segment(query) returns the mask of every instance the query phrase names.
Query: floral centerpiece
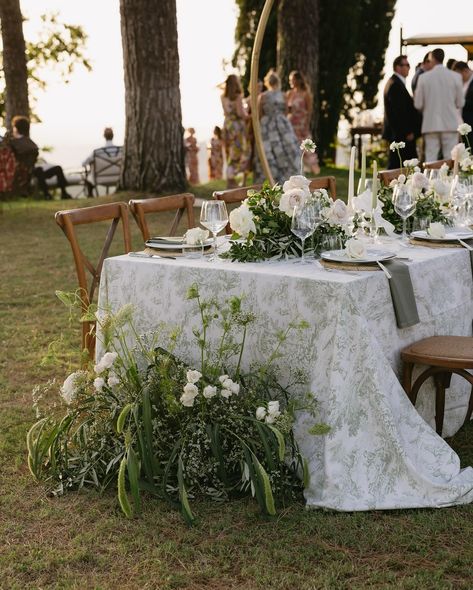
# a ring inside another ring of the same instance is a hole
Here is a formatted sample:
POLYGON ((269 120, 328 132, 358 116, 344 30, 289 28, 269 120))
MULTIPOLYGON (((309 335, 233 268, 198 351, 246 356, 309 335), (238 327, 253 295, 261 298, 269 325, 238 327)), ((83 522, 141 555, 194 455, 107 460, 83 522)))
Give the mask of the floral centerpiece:
POLYGON ((452 149, 451 156, 455 163, 459 173, 466 176, 470 176, 473 175, 473 157, 471 151, 472 147, 469 142, 468 135, 472 131, 472 127, 466 123, 462 123, 457 129, 460 134, 465 140, 458 144, 452 149))
MULTIPOLYGON (((229 218, 230 225, 233 232, 230 249, 223 256, 237 261, 246 262, 301 256, 301 242, 291 231, 291 221, 295 206, 302 206, 318 200, 322 207, 322 221, 313 234, 313 245, 324 234, 336 234, 345 239, 344 227, 348 219, 348 209, 342 200, 333 201, 325 189, 310 190, 311 181, 301 174, 290 177, 281 187, 278 183, 272 187, 266 182, 260 191, 249 190, 247 198, 242 202, 241 206, 231 212, 229 218)), ((301 143, 301 168, 304 152, 315 150, 315 145, 310 139, 301 143)))
POLYGON ((446 223, 449 214, 450 192, 450 183, 448 175, 448 165, 444 165, 440 170, 438 178, 430 180, 421 172, 418 159, 414 159, 402 161, 399 150, 404 147, 404 142, 393 142, 390 146, 391 150, 398 152, 400 160, 401 173, 397 179, 392 180, 389 186, 382 186, 379 191, 378 196, 383 205, 383 217, 395 226, 396 231, 402 231, 402 220, 394 209, 393 194, 397 185, 405 185, 410 192, 416 196, 416 217, 430 217, 431 221, 446 223))
MULTIPOLYGON (((272 515, 287 498, 299 497, 308 478, 307 467, 292 433, 292 425, 299 410, 315 415, 315 399, 311 393, 295 398, 288 393, 291 388, 303 389, 305 380, 300 373, 285 377, 285 386, 279 382, 272 367, 290 333, 307 328, 304 322, 294 321, 275 337, 275 349, 265 363, 243 372, 241 364, 247 330, 256 317, 244 309, 241 298, 233 297, 222 304, 214 300, 203 300, 194 284, 188 291, 188 299, 196 303, 202 326, 194 328, 199 361, 188 363, 175 352, 181 332, 175 329, 159 334, 160 342, 148 335, 139 338, 134 331, 131 306, 125 306, 116 314, 100 314, 98 318, 104 346, 109 349, 93 367, 71 373, 59 389, 61 403, 55 398, 45 407, 38 388, 34 395, 39 420, 30 429, 27 440, 29 466, 36 479, 47 481, 55 494, 84 487, 92 487, 102 490, 116 485, 119 504, 127 517, 141 511, 143 492, 165 499, 180 509, 185 520, 192 525, 195 519, 191 506, 192 498, 208 497, 220 502, 236 496, 254 495, 263 513, 272 515), (130 329, 137 341, 133 350, 126 344, 130 329)), ((328 427, 314 422, 306 434, 324 434, 328 427)))

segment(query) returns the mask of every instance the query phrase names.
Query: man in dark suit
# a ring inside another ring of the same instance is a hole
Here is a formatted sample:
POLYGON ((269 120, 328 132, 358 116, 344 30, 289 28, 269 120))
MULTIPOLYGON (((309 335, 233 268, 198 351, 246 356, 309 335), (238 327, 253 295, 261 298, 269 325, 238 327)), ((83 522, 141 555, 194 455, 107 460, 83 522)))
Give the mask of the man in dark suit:
MULTIPOLYGON (((473 129, 473 72, 465 62, 460 61, 454 66, 454 70, 461 75, 463 81, 465 97, 465 103, 462 110, 462 116, 464 123, 469 124, 473 129)), ((470 146, 473 148, 473 131, 467 135, 470 146)))
MULTIPOLYGON (((394 60, 393 67, 394 73, 388 81, 384 90, 384 123, 383 138, 390 142, 405 142, 405 147, 400 150, 402 161, 418 157, 415 140, 420 134, 421 116, 414 106, 412 98, 405 85, 410 66, 406 56, 401 55, 394 60)), ((389 150, 388 169, 400 168, 400 164, 397 151, 389 150)))

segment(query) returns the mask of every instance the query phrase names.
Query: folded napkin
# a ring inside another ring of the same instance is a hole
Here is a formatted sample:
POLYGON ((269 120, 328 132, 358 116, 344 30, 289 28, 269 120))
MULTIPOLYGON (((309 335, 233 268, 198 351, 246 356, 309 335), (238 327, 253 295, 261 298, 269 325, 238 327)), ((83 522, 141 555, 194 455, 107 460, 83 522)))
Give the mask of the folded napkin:
POLYGON ((382 263, 389 271, 392 277, 389 281, 390 290, 398 328, 403 328, 410 327, 420 322, 409 269, 407 265, 397 260, 387 260, 382 263))
POLYGON ((177 244, 182 244, 184 240, 183 241, 183 237, 177 237, 169 236, 171 237, 163 236, 159 236, 155 237, 152 237, 148 240, 146 241, 156 243, 177 244))

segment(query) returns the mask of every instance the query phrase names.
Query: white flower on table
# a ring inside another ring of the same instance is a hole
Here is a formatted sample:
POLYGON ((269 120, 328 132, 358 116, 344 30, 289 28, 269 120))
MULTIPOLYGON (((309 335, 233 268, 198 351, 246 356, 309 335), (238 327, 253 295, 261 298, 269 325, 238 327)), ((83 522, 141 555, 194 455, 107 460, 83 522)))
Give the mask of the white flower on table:
POLYGON ((211 385, 207 385, 203 390, 203 394, 204 398, 209 399, 214 398, 217 394, 217 389, 216 387, 211 385))
POLYGON ((293 188, 285 192, 281 196, 279 206, 280 210, 290 217, 292 217, 296 206, 303 206, 307 201, 310 195, 310 192, 309 194, 301 188, 293 188))
POLYGON ((445 228, 443 224, 439 222, 432 222, 434 223, 430 223, 430 225, 427 230, 427 232, 432 238, 441 239, 445 237, 446 236, 446 232, 445 228))
POLYGON ((399 142, 392 142, 390 145, 390 150, 392 151, 396 151, 396 150, 405 148, 405 142, 401 141, 399 142))
POLYGON ((80 381, 85 379, 87 374, 85 371, 80 370, 70 374, 65 380, 63 384, 60 389, 60 394, 64 400, 69 406, 75 398, 77 394, 78 389, 78 385, 80 381))
POLYGON ((460 162, 464 157, 468 157, 469 153, 464 143, 460 142, 453 147, 451 151, 451 157, 453 160, 457 160, 460 162))
POLYGON ((391 181, 389 185, 392 189, 393 188, 397 185, 405 184, 406 182, 406 175, 402 174, 401 173, 398 177, 392 180, 391 181))
POLYGON ((111 368, 118 356, 117 352, 106 352, 98 363, 94 367, 94 371, 98 374, 100 374, 106 370, 111 368))
POLYGON ((327 222, 331 225, 344 225, 348 220, 348 209, 346 203, 340 199, 337 199, 328 207, 323 210, 323 215, 327 222))
POLYGON ((184 392, 181 397, 180 400, 182 404, 187 407, 193 407, 195 399, 199 393, 199 391, 196 385, 192 383, 187 383, 184 387, 184 392))
POLYGON ((366 253, 365 245, 362 241, 355 238, 352 238, 346 241, 345 251, 350 258, 359 259, 365 257, 366 253))
POLYGON ((194 383, 198 382, 202 375, 199 371, 195 370, 188 370, 186 374, 186 378, 188 383, 194 384, 194 383))
POLYGON ((315 143, 312 139, 308 138, 305 138, 300 145, 300 150, 306 152, 314 153, 317 147, 315 143))
POLYGON ((408 183, 409 182, 413 189, 417 191, 421 191, 429 187, 429 181, 423 173, 419 172, 415 172, 409 179, 408 183))
POLYGON ((414 168, 418 166, 419 162, 420 161, 416 158, 412 158, 414 159, 405 160, 402 164, 406 167, 414 168))
POLYGON ((473 159, 470 157, 466 157, 461 161, 460 166, 463 172, 471 171, 470 170, 473 166, 473 159))
POLYGON ((434 197, 441 203, 447 203, 450 199, 450 187, 449 183, 445 181, 440 178, 437 178, 431 182, 431 188, 434 192, 434 197))
POLYGON ((189 245, 196 245, 203 244, 209 236, 209 231, 198 227, 193 227, 195 228, 188 229, 184 235, 184 242, 189 245))
POLYGON ((467 135, 472 131, 472 127, 468 124, 467 123, 463 123, 458 126, 457 130, 460 135, 467 135))
POLYGON ((230 212, 229 219, 231 229, 236 233, 246 239, 251 231, 254 235, 256 232, 256 228, 252 211, 249 208, 245 201, 243 201, 242 205, 230 212))

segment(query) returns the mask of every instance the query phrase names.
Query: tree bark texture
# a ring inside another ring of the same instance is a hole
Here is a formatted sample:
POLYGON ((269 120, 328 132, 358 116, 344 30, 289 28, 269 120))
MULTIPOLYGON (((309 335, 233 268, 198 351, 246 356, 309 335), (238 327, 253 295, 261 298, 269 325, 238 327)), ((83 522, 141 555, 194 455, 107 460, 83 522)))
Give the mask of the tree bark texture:
POLYGON ((284 89, 288 89, 288 75, 293 70, 298 70, 303 74, 307 81, 313 97, 312 132, 315 139, 318 121, 319 109, 319 25, 319 0, 279 0, 277 50, 278 68, 284 89))
POLYGON ((120 188, 157 192, 182 191, 187 186, 185 169, 182 120, 179 81, 179 64, 176 7, 176 0, 120 0, 121 26, 124 64, 126 121, 124 159, 120 188))
POLYGON ((29 116, 28 89, 28 81, 25 50, 25 44, 22 26, 23 22, 19 0, 0 0, 0 18, 3 49, 3 68, 5 79, 5 127, 9 128, 12 117, 16 115, 29 116))

